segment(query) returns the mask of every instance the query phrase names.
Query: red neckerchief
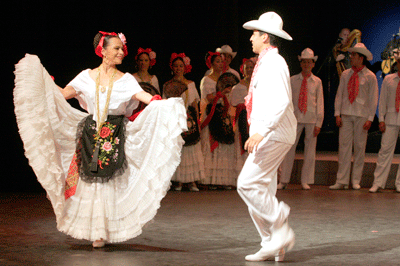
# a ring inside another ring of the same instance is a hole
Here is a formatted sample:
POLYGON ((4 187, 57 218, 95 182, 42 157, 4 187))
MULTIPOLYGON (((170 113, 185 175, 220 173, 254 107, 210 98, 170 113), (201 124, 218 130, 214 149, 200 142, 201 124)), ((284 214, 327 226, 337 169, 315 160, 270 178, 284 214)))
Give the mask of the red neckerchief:
POLYGON ((359 91, 359 77, 358 73, 366 66, 363 66, 359 68, 352 67, 352 69, 354 72, 350 79, 348 83, 348 90, 349 100, 351 104, 353 103, 357 96, 359 91))
POLYGON ((259 63, 263 56, 265 56, 265 54, 271 50, 275 49, 277 47, 271 46, 270 46, 266 48, 259 54, 257 62, 253 71, 248 94, 245 98, 245 104, 247 112, 247 117, 249 125, 250 125, 251 121, 250 122, 250 117, 252 110, 252 105, 253 93, 254 83, 253 85, 254 78, 257 72, 259 67, 259 63))

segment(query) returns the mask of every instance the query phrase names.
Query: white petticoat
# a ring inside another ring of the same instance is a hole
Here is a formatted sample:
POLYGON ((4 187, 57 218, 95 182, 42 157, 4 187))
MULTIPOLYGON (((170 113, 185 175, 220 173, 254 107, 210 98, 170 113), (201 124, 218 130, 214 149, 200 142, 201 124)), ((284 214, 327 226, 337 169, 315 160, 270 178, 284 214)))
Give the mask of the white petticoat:
POLYGON ((200 140, 197 144, 189 146, 184 146, 182 149, 181 162, 171 180, 182 183, 189 183, 201 180, 205 178, 204 167, 204 161, 202 152, 201 147, 201 143, 200 140))
POLYGON ((39 181, 47 193, 55 212, 58 229, 75 238, 93 241, 102 238, 109 242, 121 242, 137 236, 142 233, 142 227, 155 216, 162 200, 169 188, 171 177, 179 164, 181 149, 184 142, 181 136, 182 131, 187 130, 186 121, 186 111, 181 98, 174 98, 164 101, 152 101, 134 122, 129 122, 126 127, 125 153, 129 166, 122 175, 106 183, 86 183, 79 180, 75 195, 65 201, 64 194, 65 180, 75 149, 75 140, 77 124, 88 114, 71 107, 65 100, 48 73, 41 64, 37 56, 27 54, 16 66, 14 96, 15 112, 20 134, 24 144, 25 154, 39 181))

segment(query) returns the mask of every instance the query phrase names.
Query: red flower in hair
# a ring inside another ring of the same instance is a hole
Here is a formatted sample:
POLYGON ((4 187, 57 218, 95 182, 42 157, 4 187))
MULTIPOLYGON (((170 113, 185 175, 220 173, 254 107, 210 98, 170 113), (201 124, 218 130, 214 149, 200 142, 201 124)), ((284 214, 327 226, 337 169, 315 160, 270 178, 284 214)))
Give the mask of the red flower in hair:
POLYGON ((95 50, 96 55, 97 55, 102 58, 103 56, 101 52, 103 47, 104 41, 104 37, 107 36, 116 36, 120 38, 123 43, 123 46, 124 56, 127 56, 128 52, 127 49, 125 36, 121 33, 118 35, 114 32, 108 33, 110 32, 106 32, 100 31, 98 32, 102 34, 102 36, 95 50), (121 36, 123 36, 124 40, 121 39, 121 36))

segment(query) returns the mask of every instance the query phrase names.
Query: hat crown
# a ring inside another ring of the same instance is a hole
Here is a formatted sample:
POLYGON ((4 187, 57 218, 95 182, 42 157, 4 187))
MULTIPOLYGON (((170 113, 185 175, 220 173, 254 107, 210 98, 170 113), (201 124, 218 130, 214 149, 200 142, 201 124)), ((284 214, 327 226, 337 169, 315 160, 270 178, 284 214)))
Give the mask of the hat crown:
POLYGON ((282 19, 277 13, 273 12, 266 12, 259 17, 259 21, 268 25, 271 27, 277 28, 281 30, 282 30, 283 26, 283 22, 282 19))
POLYGON ((219 49, 224 53, 231 53, 233 52, 232 48, 228 45, 224 45, 219 49))
POLYGON ((308 48, 304 49, 301 53, 301 58, 305 58, 304 59, 308 58, 312 58, 314 57, 314 53, 313 50, 309 49, 311 48, 308 48))

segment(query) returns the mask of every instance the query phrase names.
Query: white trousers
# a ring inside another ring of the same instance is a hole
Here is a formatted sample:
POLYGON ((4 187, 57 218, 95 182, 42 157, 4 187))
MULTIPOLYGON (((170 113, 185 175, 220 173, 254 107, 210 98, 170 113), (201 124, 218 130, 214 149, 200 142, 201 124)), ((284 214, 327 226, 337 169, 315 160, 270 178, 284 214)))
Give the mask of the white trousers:
MULTIPOLYGON (((386 125, 386 131, 382 134, 381 147, 379 151, 378 158, 375 171, 374 172, 374 182, 373 184, 378 186, 382 188, 385 188, 392 162, 394 152, 399 134, 400 126, 390 125, 386 125)), ((397 173, 395 186, 400 189, 400 168, 399 166, 397 173)))
POLYGON ((314 133, 315 123, 297 123, 297 130, 296 141, 285 157, 283 161, 281 166, 282 170, 280 178, 280 183, 289 183, 292 171, 297 146, 301 135, 305 128, 304 149, 304 157, 301 175, 301 183, 310 184, 314 184, 315 166, 315 157, 316 151, 317 137, 314 137, 314 133))
POLYGON ((352 174, 352 184, 359 184, 361 180, 364 165, 365 151, 368 131, 363 129, 363 126, 367 120, 367 118, 347 115, 342 115, 342 126, 339 130, 339 145, 338 166, 337 179, 336 183, 341 184, 348 185, 350 180, 350 174, 352 154, 352 149, 354 144, 354 158, 352 174))
POLYGON ((250 153, 239 176, 237 188, 239 194, 247 205, 249 210, 250 215, 261 237, 261 244, 262 246, 269 241, 274 228, 279 228, 285 221, 289 215, 290 209, 288 205, 282 202, 279 202, 275 196, 277 188, 277 172, 279 166, 292 145, 274 141, 268 141, 265 139, 259 144, 257 152, 250 153))

